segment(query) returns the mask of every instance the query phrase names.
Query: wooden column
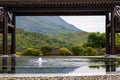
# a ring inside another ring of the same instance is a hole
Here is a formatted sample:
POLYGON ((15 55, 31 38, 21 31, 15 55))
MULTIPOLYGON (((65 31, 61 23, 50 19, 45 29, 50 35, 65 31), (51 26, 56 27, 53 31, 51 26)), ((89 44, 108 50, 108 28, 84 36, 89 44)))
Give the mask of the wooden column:
MULTIPOLYGON (((7 14, 7 10, 4 9, 4 18, 3 31, 3 55, 7 55, 7 38, 8 28, 7 24, 8 20, 7 14)), ((2 61, 3 67, 3 72, 7 72, 7 57, 3 57, 2 61)))
POLYGON ((106 54, 110 54, 110 41, 109 30, 110 26, 108 26, 109 22, 109 13, 107 13, 106 16, 106 54))
POLYGON ((16 18, 14 14, 12 17, 12 23, 14 26, 14 28, 12 30, 12 40, 11 53, 12 54, 11 61, 11 72, 14 73, 15 73, 15 69, 16 61, 15 57, 16 51, 16 37, 15 32, 16 34, 15 29, 16 28, 15 25, 16 18))
POLYGON ((115 55, 115 33, 114 20, 114 9, 111 13, 111 54, 114 55, 115 55))

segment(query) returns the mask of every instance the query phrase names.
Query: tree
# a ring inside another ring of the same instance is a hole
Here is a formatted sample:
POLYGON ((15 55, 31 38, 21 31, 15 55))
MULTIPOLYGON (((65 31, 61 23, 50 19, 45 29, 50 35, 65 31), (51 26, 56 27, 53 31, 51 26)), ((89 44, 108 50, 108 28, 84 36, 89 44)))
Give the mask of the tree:
POLYGON ((59 49, 60 55, 67 56, 68 55, 72 55, 71 51, 67 48, 61 48, 59 49))
POLYGON ((116 36, 116 46, 120 47, 120 34, 117 33, 116 36))
POLYGON ((51 53, 53 50, 53 48, 49 46, 45 46, 41 47, 41 49, 42 53, 46 55, 47 54, 51 54, 51 53))
POLYGON ((71 49, 71 50, 74 54, 75 55, 82 55, 84 50, 84 48, 80 46, 73 46, 71 49))
POLYGON ((28 48, 24 50, 22 55, 27 56, 38 56, 42 54, 40 50, 32 48, 28 48))
POLYGON ((83 55, 86 56, 97 56, 98 54, 97 50, 95 50, 95 49, 91 47, 87 47, 85 50, 83 55))
POLYGON ((103 33, 96 32, 98 33, 93 32, 95 33, 90 33, 88 36, 87 44, 86 42, 83 46, 87 47, 90 46, 88 47, 100 48, 104 48, 105 46, 105 34, 103 33))

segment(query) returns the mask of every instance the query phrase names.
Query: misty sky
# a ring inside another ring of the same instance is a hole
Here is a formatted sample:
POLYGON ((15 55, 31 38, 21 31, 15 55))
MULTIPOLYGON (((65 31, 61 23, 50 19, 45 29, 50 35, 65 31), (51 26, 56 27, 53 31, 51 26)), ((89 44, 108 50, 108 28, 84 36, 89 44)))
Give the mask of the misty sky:
POLYGON ((102 32, 100 33, 105 32, 105 16, 59 16, 67 22, 71 24, 84 31, 91 32, 102 32))

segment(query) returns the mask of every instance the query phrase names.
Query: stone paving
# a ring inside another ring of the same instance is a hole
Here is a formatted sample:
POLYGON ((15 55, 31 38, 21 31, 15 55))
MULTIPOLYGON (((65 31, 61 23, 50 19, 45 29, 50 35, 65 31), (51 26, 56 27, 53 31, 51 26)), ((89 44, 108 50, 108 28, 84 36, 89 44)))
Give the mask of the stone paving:
MULTIPOLYGON (((120 80, 120 75, 96 75, 92 76, 50 76, 52 77, 48 76, 44 77, 46 76, 42 77, 44 76, 38 76, 34 77, 36 76, 32 77, 33 76, 30 77, 26 77, 28 76, 24 77, 18 76, 19 77, 10 76, 12 77, 8 76, 10 77, 4 76, 0 76, 0 80, 120 80)), ((25 76, 25 75, 24 74, 24 76, 25 76)))

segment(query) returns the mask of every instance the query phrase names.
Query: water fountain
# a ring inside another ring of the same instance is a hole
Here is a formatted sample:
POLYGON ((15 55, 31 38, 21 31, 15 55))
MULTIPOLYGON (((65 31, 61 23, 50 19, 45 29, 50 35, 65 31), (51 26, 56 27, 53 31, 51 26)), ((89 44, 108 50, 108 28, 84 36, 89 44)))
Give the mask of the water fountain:
POLYGON ((42 63, 43 61, 41 57, 39 58, 38 59, 38 64, 40 68, 42 65, 42 63))
POLYGON ((42 58, 40 58, 39 57, 38 62, 43 62, 42 58))

